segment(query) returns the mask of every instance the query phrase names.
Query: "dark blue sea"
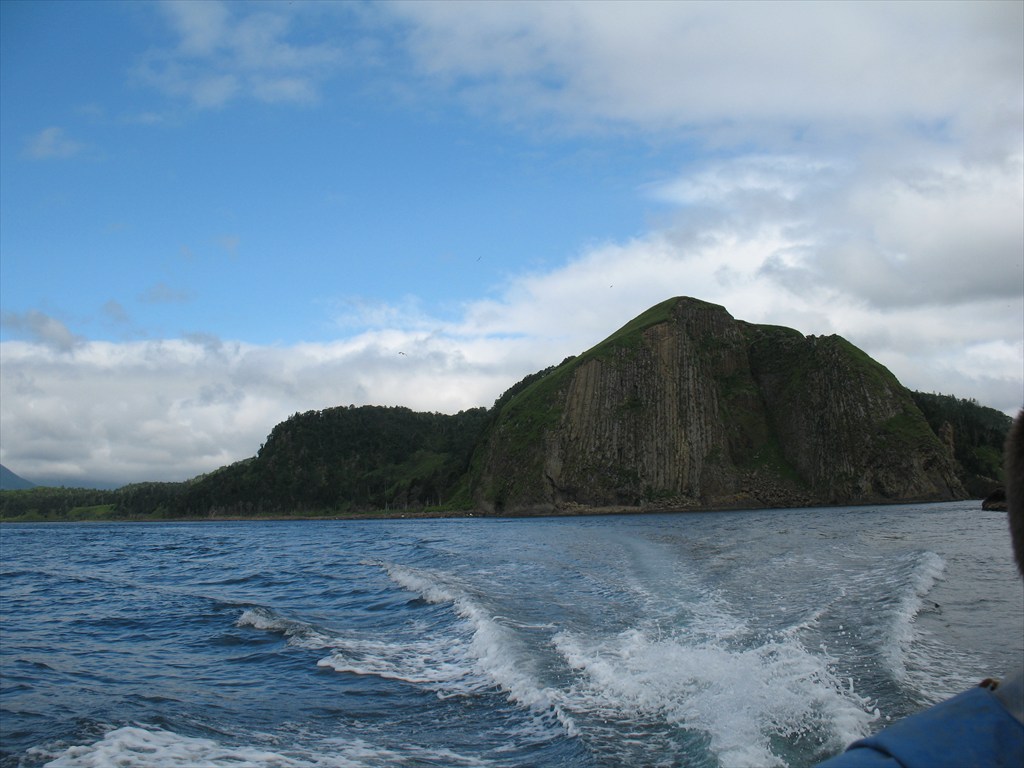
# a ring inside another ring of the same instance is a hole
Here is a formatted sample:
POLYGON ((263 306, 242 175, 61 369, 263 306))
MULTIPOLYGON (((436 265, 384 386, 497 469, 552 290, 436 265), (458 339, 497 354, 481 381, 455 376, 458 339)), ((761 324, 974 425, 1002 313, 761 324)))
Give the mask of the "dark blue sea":
POLYGON ((200 766, 232 768, 348 768, 356 766, 808 766, 903 715, 1024 664, 1024 588, 1011 563, 1005 513, 981 511, 978 501, 951 504, 570 518, 0 525, 0 733, 2 766, 200 766))

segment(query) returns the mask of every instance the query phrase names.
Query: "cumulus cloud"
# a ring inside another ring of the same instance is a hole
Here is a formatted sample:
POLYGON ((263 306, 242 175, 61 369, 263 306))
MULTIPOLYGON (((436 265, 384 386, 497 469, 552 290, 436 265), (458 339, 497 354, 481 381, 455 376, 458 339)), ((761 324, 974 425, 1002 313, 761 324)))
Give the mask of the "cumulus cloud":
POLYGON ((222 108, 236 99, 244 97, 267 103, 313 103, 319 99, 322 83, 343 58, 342 49, 331 42, 296 42, 292 27, 295 16, 289 7, 262 5, 256 10, 215 1, 198 3, 181 0, 168 0, 160 5, 163 16, 176 38, 175 46, 150 50, 136 69, 138 80, 173 97, 184 99, 199 109, 222 108))
POLYGON ((765 129, 843 127, 846 134, 892 122, 937 123, 954 116, 956 130, 995 129, 1001 118, 1019 112, 1022 96, 1015 88, 1022 65, 1020 35, 1022 12, 1019 4, 992 2, 952 3, 825 4, 777 3, 740 4, 640 2, 620 3, 501 3, 473 4, 408 2, 387 7, 409 21, 409 46, 421 71, 430 78, 442 78, 472 101, 515 117, 548 114, 577 127, 612 124, 649 129, 682 128, 763 139, 765 129))
MULTIPOLYGON (((683 139, 711 153, 711 160, 685 167, 643 191, 665 205, 664 224, 629 244, 617 244, 585 254, 563 272, 518 280, 514 290, 568 307, 577 299, 584 316, 599 314, 583 294, 613 285, 620 296, 656 274, 642 269, 618 274, 614 258, 638 264, 658 264, 659 274, 691 287, 672 290, 721 301, 741 315, 748 305, 756 318, 789 317, 808 331, 833 328, 857 335, 857 324, 876 316, 893 325, 934 314, 933 336, 917 336, 924 348, 944 344, 942 333, 949 332, 959 353, 961 333, 945 321, 955 315, 980 345, 991 327, 984 316, 998 316, 997 337, 1020 350, 1020 298, 1024 291, 1024 5, 997 2, 872 4, 577 3, 465 5, 417 2, 388 5, 386 11, 405 20, 408 50, 420 75, 484 111, 524 125, 580 133, 619 131, 661 142, 683 139)), ((486 301, 473 311, 474 320, 487 323, 502 314, 486 301)), ((1020 386, 997 399, 1008 409, 1020 398, 1020 386)), ((545 322, 516 316, 517 328, 545 322)), ((1019 383, 1020 353, 1010 380, 1019 383)))
MULTIPOLYGON (((370 333, 334 343, 264 348, 205 336, 176 340, 120 343, 86 342, 62 351, 36 342, 6 341, 1 346, 0 461, 31 478, 62 478, 67 484, 98 479, 118 482, 184 479, 254 454, 273 426, 292 413, 351 403, 378 403, 452 412, 484 402, 511 383, 517 354, 496 354, 477 342, 396 330, 370 333)), ((520 370, 530 354, 523 348, 518 352, 520 370)))
MULTIPOLYGON (((37 312, 4 318, 33 341, 0 344, 0 425, 3 462, 27 477, 109 478, 118 480, 182 479, 254 454, 274 424, 295 412, 347 404, 382 404, 448 412, 489 404, 522 376, 582 352, 649 307, 673 295, 687 295, 722 304, 738 319, 789 326, 810 334, 841 334, 884 364, 909 388, 966 396, 1010 413, 1020 406, 1024 365, 1024 240, 1018 215, 1024 198, 1019 159, 981 167, 952 161, 931 166, 911 164, 869 174, 845 160, 756 154, 714 161, 640 190, 671 209, 663 225, 631 240, 594 244, 556 268, 511 276, 493 297, 466 303, 454 319, 434 317, 421 299, 411 295, 395 304, 351 297, 337 306, 338 341, 287 346, 257 346, 199 334, 175 341, 117 343, 85 342, 56 319, 37 312)), ((182 298, 167 287, 156 287, 151 300, 182 298)), ((105 310, 114 317, 121 307, 110 303, 105 310)))
POLYGON ((118 482, 183 479, 254 454, 273 426, 292 413, 352 403, 402 405, 419 410, 451 412, 490 403, 524 375, 587 349, 649 306, 672 295, 690 295, 721 303, 739 319, 782 324, 815 334, 840 333, 872 354, 912 388, 957 394, 1008 410, 1018 406, 1024 350, 1016 330, 1024 313, 1024 300, 965 302, 939 313, 913 306, 880 311, 838 290, 780 293, 762 268, 766 254, 788 245, 785 234, 768 226, 746 238, 709 238, 699 247, 682 248, 666 233, 595 247, 558 269, 514 278, 497 298, 469 303, 456 321, 433 320, 416 307, 360 305, 364 321, 378 326, 333 342, 261 347, 200 334, 177 340, 112 343, 80 340, 59 346, 30 340, 0 343, 0 449, 3 463, 28 477, 62 478, 67 484, 99 478, 118 482))
MULTIPOLYGON (((393 35, 430 96, 442 93, 518 125, 577 134, 615 130, 661 143, 683 139, 713 153, 665 170, 662 180, 637 190, 659 208, 658 223, 632 239, 592 244, 554 268, 511 276, 488 297, 465 304, 454 318, 439 318, 415 295, 395 303, 350 298, 336 306, 340 339, 327 343, 256 347, 206 334, 158 342, 109 343, 83 340, 57 320, 36 312, 4 319, 29 339, 0 344, 0 458, 21 475, 178 480, 253 454, 274 424, 294 412, 353 403, 387 404, 450 412, 489 403, 519 378, 593 345, 649 306, 677 294, 722 303, 737 319, 785 325, 813 334, 839 333, 884 363, 910 388, 957 394, 1009 412, 1019 408, 1024 387, 1024 41, 1024 5, 1017 3, 434 3, 376 4, 361 11, 374 19, 363 33, 393 35)), ((145 81, 200 108, 222 107, 242 97, 270 102, 315 100, 341 55, 332 42, 300 42, 284 6, 237 7, 216 3, 170 3, 162 7, 176 38, 173 47, 151 51, 139 71, 145 81)), ((178 301, 187 297, 159 284, 142 301, 178 301)), ((228 235, 219 244, 231 252, 239 242, 228 235)))
POLYGON ((785 231, 786 240, 767 251, 761 267, 762 273, 790 291, 834 290, 878 308, 921 305, 945 305, 1018 298, 1024 291, 1024 154, 1012 153, 998 163, 967 163, 948 152, 945 158, 929 157, 927 162, 894 162, 882 168, 853 164, 848 161, 776 156, 737 157, 653 187, 650 193, 679 207, 676 239, 697 233, 704 239, 715 231, 739 235, 769 225, 785 231))

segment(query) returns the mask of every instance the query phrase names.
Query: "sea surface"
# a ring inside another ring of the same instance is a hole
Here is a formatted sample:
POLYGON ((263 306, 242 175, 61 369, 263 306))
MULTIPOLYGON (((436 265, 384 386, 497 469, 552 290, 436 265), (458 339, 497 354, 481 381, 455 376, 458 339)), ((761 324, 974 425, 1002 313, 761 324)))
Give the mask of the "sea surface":
POLYGON ((310 768, 370 766, 809 766, 908 713, 1024 664, 1024 588, 1011 563, 1005 513, 981 511, 978 501, 951 504, 565 518, 72 524, 7 524, 0 527, 0 765, 13 766, 168 766, 310 768))

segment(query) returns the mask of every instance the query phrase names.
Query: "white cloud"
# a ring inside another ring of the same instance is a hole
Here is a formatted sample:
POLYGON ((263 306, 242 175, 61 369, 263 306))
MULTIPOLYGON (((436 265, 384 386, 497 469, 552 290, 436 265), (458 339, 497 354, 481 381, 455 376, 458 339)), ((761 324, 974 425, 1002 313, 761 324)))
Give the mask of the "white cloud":
POLYGON ((186 99, 199 109, 220 108, 243 96, 267 103, 311 103, 320 99, 320 88, 326 77, 344 59, 341 47, 329 42, 297 42, 298 35, 292 29, 295 12, 290 6, 277 5, 233 6, 213 0, 198 2, 170 0, 159 5, 176 39, 174 47, 150 50, 137 68, 136 75, 143 82, 173 97, 186 99))
MULTIPOLYGON (((571 131, 626 130, 662 143, 681 136, 716 153, 638 191, 662 206, 661 224, 630 240, 592 245, 554 269, 512 276, 494 297, 468 303, 455 320, 439 320, 414 296, 393 305, 351 299, 337 313, 344 337, 333 343, 262 347, 201 336, 161 342, 89 343, 41 312, 7 319, 31 339, 0 344, 0 458, 21 475, 177 480, 253 454, 273 425, 293 412, 353 403, 393 404, 447 412, 487 404, 522 376, 589 348, 649 306, 676 294, 722 303, 737 319, 786 325, 811 334, 839 333, 882 362, 910 388, 957 394, 1009 412, 1020 406, 1024 390, 1024 5, 1017 3, 416 3, 378 4, 359 11, 383 23, 373 34, 401 33, 428 96, 447 89, 493 116, 571 131)), ((151 52, 140 71, 147 82, 200 108, 222 107, 237 99, 313 102, 342 53, 331 42, 301 42, 284 7, 174 2, 163 7, 176 36, 174 47, 151 52)), ((161 283, 143 297, 154 302, 187 298, 161 283)), ((231 252, 239 242, 228 235, 219 243, 231 252)), ((68 139, 56 129, 51 146, 68 139)))
MULTIPOLYGON (((184 478, 253 454, 275 423, 295 412, 351 403, 396 405, 449 412, 490 403, 521 377, 589 348, 648 307, 673 295, 687 295, 722 304, 738 319, 790 326, 808 334, 841 334, 890 368, 910 388, 967 396, 1007 412, 1019 408, 1024 390, 1024 266, 1024 238, 1017 213, 1024 199, 1019 156, 1010 156, 1001 164, 967 164, 953 157, 929 166, 908 162, 881 170, 837 160, 760 154, 714 162, 644 191, 675 207, 676 217, 663 227, 631 240, 592 245, 558 268, 513 276, 495 297, 467 303, 455 320, 439 320, 413 295, 394 305, 351 299, 339 307, 338 324, 345 335, 336 342, 274 347, 248 345, 207 336, 160 342, 106 343, 84 341, 55 319, 38 312, 4 318, 10 327, 27 333, 35 342, 5 342, 0 348, 0 420, 4 463, 25 476, 131 480, 184 478)), ((181 296, 160 284, 147 295, 152 300, 174 300, 181 296)))
MULTIPOLYGON (((496 355, 478 340, 469 340, 463 349, 461 339, 397 331, 370 333, 337 343, 299 345, 287 348, 252 346, 208 337, 156 342, 88 342, 60 351, 38 343, 11 341, 0 343, 0 390, 0 461, 29 477, 65 477, 68 484, 89 479, 128 481, 183 479, 254 454, 273 426, 294 412, 352 403, 380 403, 451 412, 489 402, 516 379, 516 352, 496 355)), ((525 349, 518 352, 519 369, 530 356, 525 349)))
POLYGON ((876 130, 879 123, 939 124, 952 118, 951 130, 992 130, 1006 114, 1017 116, 1023 103, 1020 91, 1022 10, 1019 3, 759 3, 755 4, 634 2, 622 3, 495 3, 477 4, 409 2, 386 7, 409 22, 409 45, 422 74, 443 79, 475 102, 513 117, 552 115, 575 126, 622 125, 643 129, 683 129, 763 140, 766 128, 841 130, 847 135, 876 130))
POLYGON ((124 482, 148 479, 183 479, 254 454, 273 426, 292 413, 352 403, 396 405, 447 412, 489 404, 524 375, 587 349, 649 306, 672 295, 689 295, 724 304, 737 319, 786 325, 814 334, 840 333, 875 356, 911 388, 951 393, 1010 411, 1019 405, 1024 351, 1019 332, 1024 312, 1024 300, 966 302, 954 308, 904 307, 881 311, 837 290, 783 293, 761 269, 767 255, 787 244, 782 232, 766 227, 748 238, 708 237, 701 246, 684 250, 665 233, 595 248, 557 270, 519 277, 496 299, 471 303, 457 322, 433 321, 417 308, 363 305, 364 317, 379 326, 334 342, 275 347, 250 345, 204 336, 160 342, 78 342, 58 347, 11 340, 0 345, 0 443, 3 463, 29 478, 63 476, 68 483, 94 478, 124 482))
POLYGON ((84 145, 79 142, 68 137, 63 128, 52 126, 44 129, 29 139, 25 151, 27 156, 33 159, 48 159, 67 158, 76 155, 84 149, 84 145))
MULTIPOLYGON (((414 296, 397 305, 349 300, 338 319, 349 334, 335 342, 261 347, 201 335, 167 342, 88 343, 40 312, 13 319, 15 325, 34 334, 38 342, 3 342, 0 373, 3 462, 25 476, 129 480, 185 478, 253 454, 273 426, 293 412, 349 404, 382 404, 448 412, 488 404, 521 377, 589 348, 648 307, 673 295, 689 295, 724 305, 737 319, 790 326, 809 334, 841 334, 886 365, 910 388, 956 394, 1008 411, 1019 407, 1024 386, 1024 291, 990 284, 989 269, 1001 280, 1020 279, 1020 267, 948 250, 946 241, 968 242, 1004 219, 969 216, 934 242, 915 234, 913 225, 874 228, 874 251, 842 250, 833 232, 864 232, 866 215, 854 204, 862 179, 836 163, 803 162, 796 156, 773 163, 759 157, 727 161, 663 185, 686 204, 673 225, 626 242, 595 245, 556 269, 514 276, 495 298, 468 303, 455 321, 435 319, 414 296), (922 250, 889 262, 911 236, 922 250), (901 270, 916 270, 915 282, 890 283, 901 270), (691 196, 687 189, 715 189, 715 193, 691 196), (955 280, 959 293, 945 290, 945 280, 955 280), (890 300, 902 290, 906 301, 890 300)), ((964 184, 912 185, 897 179, 886 203, 912 212, 923 205, 921 227, 937 215, 927 207, 937 187, 942 205, 970 210, 1017 189, 997 174, 984 183, 963 173, 964 184)))

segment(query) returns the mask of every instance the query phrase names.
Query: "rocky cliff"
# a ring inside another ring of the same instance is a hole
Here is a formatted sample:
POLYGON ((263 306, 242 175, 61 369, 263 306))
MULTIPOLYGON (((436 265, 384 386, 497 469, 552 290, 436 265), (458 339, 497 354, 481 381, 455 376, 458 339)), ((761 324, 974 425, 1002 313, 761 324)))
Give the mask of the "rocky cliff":
POLYGON ((1002 447, 1011 420, 1004 414, 952 396, 907 392, 886 369, 840 337, 807 337, 795 330, 736 321, 722 306, 677 297, 654 307, 587 352, 524 378, 503 394, 490 409, 478 408, 452 415, 417 413, 401 407, 347 406, 296 414, 275 427, 256 456, 183 483, 140 483, 113 491, 40 488, 0 491, 0 520, 39 520, 284 515, 428 514, 474 512, 509 514, 585 512, 594 507, 652 510, 828 505, 981 497, 1001 482, 1002 447))
POLYGON ((578 505, 665 508, 720 508, 869 503, 961 498, 965 495, 950 448, 935 435, 909 393, 889 371, 840 337, 806 337, 795 330, 736 321, 723 307, 688 298, 675 298, 653 307, 594 348, 536 379, 501 406, 474 458, 471 478, 475 505, 493 513, 545 512, 578 505))

